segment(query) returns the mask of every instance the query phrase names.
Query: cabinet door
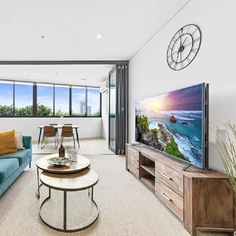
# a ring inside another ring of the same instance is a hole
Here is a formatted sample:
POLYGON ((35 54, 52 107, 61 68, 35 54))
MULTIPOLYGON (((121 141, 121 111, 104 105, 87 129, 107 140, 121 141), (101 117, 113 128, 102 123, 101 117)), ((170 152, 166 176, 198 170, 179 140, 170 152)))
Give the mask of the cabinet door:
POLYGON ((208 178, 190 179, 184 176, 184 223, 185 227, 189 232, 193 234, 196 230, 197 227, 202 228, 219 228, 232 229, 235 227, 234 222, 234 204, 233 191, 231 187, 228 179, 212 178, 208 178))
POLYGON ((133 147, 128 147, 127 150, 127 166, 128 170, 134 174, 138 179, 139 177, 139 152, 132 148, 133 147))

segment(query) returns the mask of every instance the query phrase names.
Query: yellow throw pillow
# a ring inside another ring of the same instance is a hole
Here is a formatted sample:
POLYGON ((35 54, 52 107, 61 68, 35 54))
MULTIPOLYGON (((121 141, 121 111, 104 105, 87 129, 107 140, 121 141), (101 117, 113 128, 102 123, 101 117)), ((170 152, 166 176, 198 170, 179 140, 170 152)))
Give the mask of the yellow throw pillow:
POLYGON ((16 141, 15 136, 15 130, 10 131, 0 132, 0 155, 2 155, 15 152, 17 151, 16 141))

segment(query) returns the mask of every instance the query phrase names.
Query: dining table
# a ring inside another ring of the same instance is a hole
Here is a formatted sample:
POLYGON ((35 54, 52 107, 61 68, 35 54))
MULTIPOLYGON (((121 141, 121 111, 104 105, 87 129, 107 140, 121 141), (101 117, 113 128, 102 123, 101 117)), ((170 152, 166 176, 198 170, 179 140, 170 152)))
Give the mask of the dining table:
MULTIPOLYGON (((77 143, 78 143, 78 147, 80 147, 79 139, 78 130, 79 126, 77 125, 75 125, 71 124, 73 125, 69 125, 73 127, 71 128, 75 131, 77 143)), ((44 126, 49 126, 47 125, 40 125, 42 126, 38 126, 39 130, 38 143, 38 147, 40 144, 42 133, 42 129, 43 131, 44 126)), ((62 129, 63 126, 69 126, 67 125, 49 125, 52 126, 56 129, 62 129)))

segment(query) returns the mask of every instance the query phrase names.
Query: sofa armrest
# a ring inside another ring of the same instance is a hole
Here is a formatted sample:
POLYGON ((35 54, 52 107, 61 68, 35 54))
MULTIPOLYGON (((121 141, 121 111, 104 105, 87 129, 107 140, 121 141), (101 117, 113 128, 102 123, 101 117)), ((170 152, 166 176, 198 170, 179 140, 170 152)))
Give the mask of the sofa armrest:
POLYGON ((31 136, 23 136, 23 146, 27 149, 32 149, 32 140, 31 136))

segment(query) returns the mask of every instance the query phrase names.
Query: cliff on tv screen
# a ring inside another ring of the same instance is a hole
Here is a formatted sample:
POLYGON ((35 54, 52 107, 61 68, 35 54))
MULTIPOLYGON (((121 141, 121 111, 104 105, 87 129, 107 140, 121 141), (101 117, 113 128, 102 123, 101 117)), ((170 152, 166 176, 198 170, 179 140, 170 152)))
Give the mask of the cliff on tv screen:
POLYGON ((198 167, 203 168, 203 149, 204 149, 202 140, 203 134, 203 102, 204 84, 200 84, 194 86, 170 92, 142 100, 136 103, 135 111, 136 115, 136 141, 143 143, 178 158, 188 162, 198 167))

